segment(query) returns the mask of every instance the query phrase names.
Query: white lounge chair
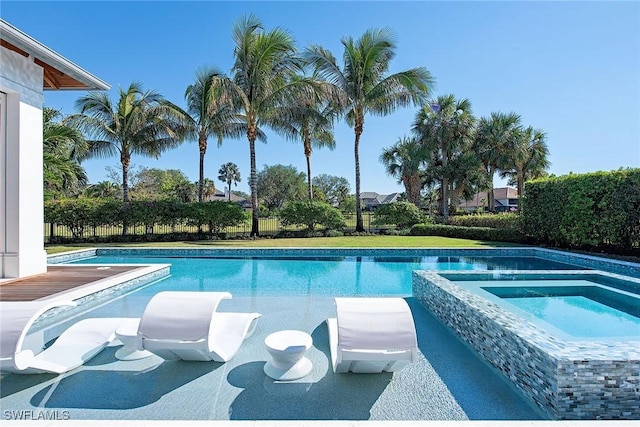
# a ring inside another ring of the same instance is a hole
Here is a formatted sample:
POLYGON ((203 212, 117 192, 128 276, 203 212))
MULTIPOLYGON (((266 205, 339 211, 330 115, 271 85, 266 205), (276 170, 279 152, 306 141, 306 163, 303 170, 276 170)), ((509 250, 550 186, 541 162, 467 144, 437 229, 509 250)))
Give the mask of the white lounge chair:
POLYGON ((408 305, 403 298, 335 298, 337 317, 327 319, 333 371, 337 373, 349 372, 364 373, 397 372, 409 364, 417 360, 417 340, 414 322, 408 305))
POLYGON ((24 374, 50 373, 59 374, 67 372, 80 366, 95 356, 115 339, 115 329, 127 319, 123 318, 93 318, 81 320, 74 324, 66 330, 55 340, 53 344, 36 355, 32 350, 22 348, 26 336, 29 329, 37 319, 45 312, 56 307, 75 304, 70 301, 47 303, 39 301, 30 302, 0 302, 0 371, 24 374))
POLYGON ((165 291, 157 294, 149 301, 142 315, 138 329, 138 350, 147 350, 167 360, 211 361, 224 362, 228 361, 236 354, 245 338, 254 331, 260 313, 237 313, 217 312, 216 310, 221 300, 233 298, 229 292, 181 292, 165 291))

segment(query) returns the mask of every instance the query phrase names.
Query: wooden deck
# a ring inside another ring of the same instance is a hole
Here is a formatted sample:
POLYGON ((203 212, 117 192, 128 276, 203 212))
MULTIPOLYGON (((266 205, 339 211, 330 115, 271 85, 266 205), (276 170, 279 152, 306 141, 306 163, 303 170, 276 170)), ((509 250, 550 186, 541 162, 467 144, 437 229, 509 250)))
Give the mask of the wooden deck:
POLYGON ((111 266, 107 269, 94 266, 53 266, 49 265, 47 273, 20 279, 0 282, 0 301, 31 301, 81 286, 139 268, 141 266, 111 266))

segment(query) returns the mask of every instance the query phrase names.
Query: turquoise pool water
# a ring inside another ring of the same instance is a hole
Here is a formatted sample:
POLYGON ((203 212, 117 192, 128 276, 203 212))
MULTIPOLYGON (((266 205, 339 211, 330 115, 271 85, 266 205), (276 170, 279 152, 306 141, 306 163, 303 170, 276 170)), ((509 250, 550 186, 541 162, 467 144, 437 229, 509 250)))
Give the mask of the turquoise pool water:
POLYGON ((489 276, 474 277, 482 280, 468 280, 475 278, 470 275, 448 276, 455 283, 541 326, 545 329, 562 337, 576 339, 623 338, 636 339, 640 338, 640 285, 634 282, 606 277, 600 278, 596 275, 585 275, 584 279, 576 276, 561 276, 554 278, 542 275, 516 275, 502 279, 493 279, 489 276))
POLYGON ((379 296, 384 295, 411 296, 411 275, 413 270, 445 270, 466 271, 489 270, 559 270, 584 269, 573 265, 531 257, 471 257, 435 256, 413 257, 376 256, 372 257, 292 257, 284 256, 262 257, 201 257, 99 256, 76 262, 87 264, 166 263, 171 264, 171 277, 156 284, 147 292, 157 292, 161 290, 228 291, 238 296, 245 295, 278 296, 282 295, 367 296, 379 296))

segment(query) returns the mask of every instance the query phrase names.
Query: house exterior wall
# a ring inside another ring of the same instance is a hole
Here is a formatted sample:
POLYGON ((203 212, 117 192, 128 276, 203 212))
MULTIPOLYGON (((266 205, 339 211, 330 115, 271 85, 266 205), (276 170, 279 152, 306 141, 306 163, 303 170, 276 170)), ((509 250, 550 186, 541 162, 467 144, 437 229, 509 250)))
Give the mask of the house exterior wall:
POLYGON ((0 48, 0 92, 4 93, 5 102, 3 113, 2 131, 4 135, 0 165, 0 185, 2 189, 0 204, 0 278, 22 277, 46 272, 46 253, 44 249, 44 239, 41 225, 44 221, 43 206, 42 111, 44 101, 43 90, 43 69, 30 59, 4 48, 0 48))

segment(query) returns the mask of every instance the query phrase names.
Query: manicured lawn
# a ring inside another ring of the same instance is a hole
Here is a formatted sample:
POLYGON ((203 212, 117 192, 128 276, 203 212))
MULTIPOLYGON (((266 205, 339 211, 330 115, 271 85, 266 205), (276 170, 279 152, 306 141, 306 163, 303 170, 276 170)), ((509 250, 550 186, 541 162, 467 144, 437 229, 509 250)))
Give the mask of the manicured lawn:
POLYGON ((438 247, 486 247, 523 246, 508 243, 480 241, 432 236, 364 236, 346 237, 331 237, 284 239, 230 240, 183 242, 133 243, 101 244, 84 244, 52 245, 45 248, 48 254, 56 253, 90 247, 206 247, 345 247, 387 247, 391 248, 402 247, 421 247, 425 248, 438 247))

